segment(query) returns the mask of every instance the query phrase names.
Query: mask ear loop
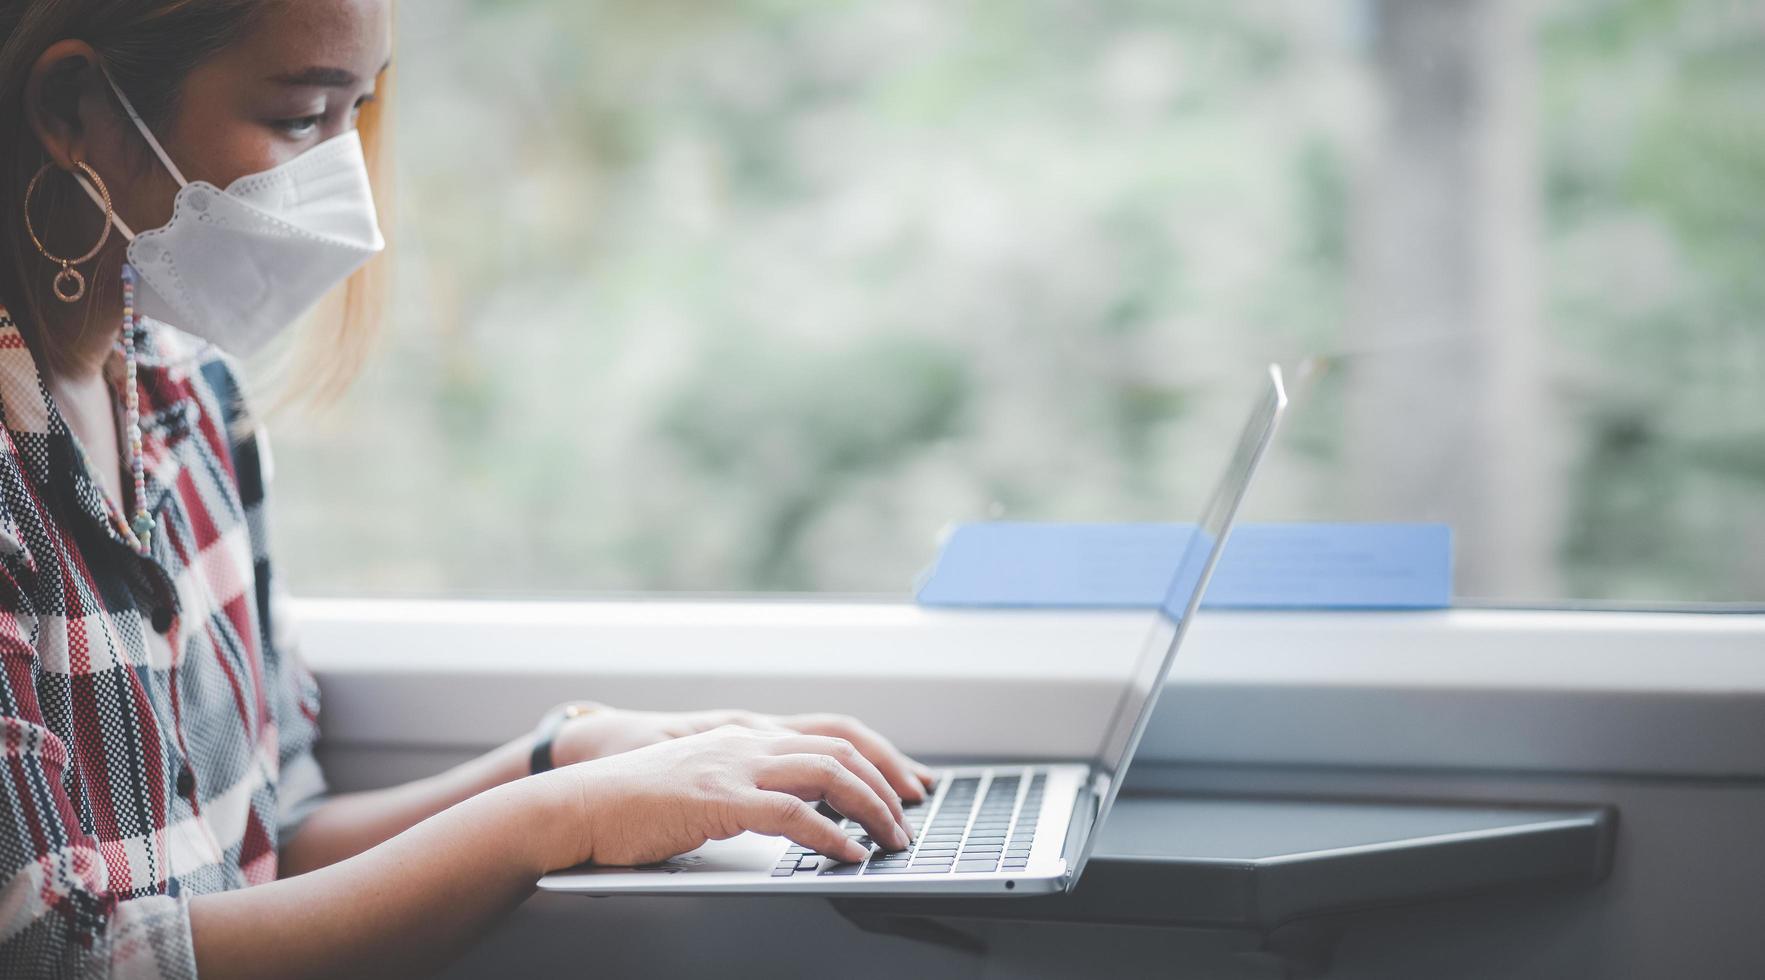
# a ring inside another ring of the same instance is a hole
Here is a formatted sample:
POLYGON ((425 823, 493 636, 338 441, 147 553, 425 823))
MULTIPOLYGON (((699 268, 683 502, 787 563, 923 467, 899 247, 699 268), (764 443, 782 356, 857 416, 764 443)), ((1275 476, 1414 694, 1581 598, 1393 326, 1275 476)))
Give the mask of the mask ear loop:
MULTIPOLYGON (((101 74, 124 111, 156 157, 181 188, 189 183, 141 117, 131 102, 105 69, 100 65, 101 74)), ((132 243, 137 236, 114 210, 108 208, 113 224, 126 240, 132 243)), ((104 200, 83 174, 75 173, 76 180, 91 199, 101 207, 105 207, 104 200)))
POLYGON ((106 202, 83 173, 75 173, 75 179, 83 191, 101 208, 106 209, 112 224, 125 239, 131 243, 135 240, 136 236, 128 226, 115 211, 113 207, 107 207, 106 202))
POLYGON ((101 68, 101 72, 111 90, 134 125, 161 163, 181 187, 186 186, 188 182, 120 88, 109 75, 107 70, 101 68))

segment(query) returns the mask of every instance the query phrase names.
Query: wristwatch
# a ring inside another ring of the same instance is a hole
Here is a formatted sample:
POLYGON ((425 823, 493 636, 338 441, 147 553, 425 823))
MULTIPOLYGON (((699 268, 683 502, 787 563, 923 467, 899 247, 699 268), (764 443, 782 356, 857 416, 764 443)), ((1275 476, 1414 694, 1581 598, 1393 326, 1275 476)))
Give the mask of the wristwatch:
POLYGON ((556 768, 552 750, 557 735, 566 722, 603 710, 605 706, 592 702, 571 702, 559 706, 546 713, 535 728, 535 740, 530 755, 530 774, 538 774, 556 768))

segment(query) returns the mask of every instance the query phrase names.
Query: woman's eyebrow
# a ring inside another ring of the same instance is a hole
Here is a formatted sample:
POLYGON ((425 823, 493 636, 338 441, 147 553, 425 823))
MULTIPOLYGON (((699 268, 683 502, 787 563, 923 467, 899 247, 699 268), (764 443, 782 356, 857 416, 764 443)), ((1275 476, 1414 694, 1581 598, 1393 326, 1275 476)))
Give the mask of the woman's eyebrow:
POLYGON ((347 87, 355 84, 360 80, 355 73, 346 69, 320 66, 313 66, 300 70, 271 76, 271 80, 284 85, 316 87, 347 87))
MULTIPOLYGON (((271 76, 271 81, 291 86, 337 88, 353 86, 360 81, 359 76, 347 69, 322 66, 311 66, 300 70, 271 76)), ((383 73, 390 64, 389 58, 376 74, 383 73)))

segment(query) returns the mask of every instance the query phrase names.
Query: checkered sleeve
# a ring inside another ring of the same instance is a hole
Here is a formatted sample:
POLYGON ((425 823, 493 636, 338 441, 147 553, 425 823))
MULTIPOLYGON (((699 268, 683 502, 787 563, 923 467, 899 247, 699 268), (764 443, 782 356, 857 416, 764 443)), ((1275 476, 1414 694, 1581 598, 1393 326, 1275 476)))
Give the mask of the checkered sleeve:
POLYGON ((238 485, 252 546, 256 595, 261 624, 265 666, 272 683, 272 708, 277 726, 279 771, 277 842, 285 848, 310 813, 322 802, 327 786, 313 752, 318 735, 319 690, 316 681, 299 656, 296 625, 287 593, 276 574, 270 557, 268 503, 274 466, 266 430, 256 421, 245 402, 230 364, 224 358, 214 363, 211 382, 223 395, 238 485))
POLYGON ((8 563, 0 566, 0 977, 106 977, 195 978, 196 972, 187 899, 163 894, 129 897, 112 882, 97 841, 81 827, 69 790, 69 748, 46 724, 38 693, 42 666, 34 642, 38 624, 8 563))
POLYGON ((313 753, 318 733, 318 686, 299 656, 290 602, 285 591, 272 583, 269 602, 272 637, 267 646, 280 663, 277 689, 280 775, 278 825, 278 847, 286 847, 310 813, 323 802, 327 786, 322 771, 313 753))

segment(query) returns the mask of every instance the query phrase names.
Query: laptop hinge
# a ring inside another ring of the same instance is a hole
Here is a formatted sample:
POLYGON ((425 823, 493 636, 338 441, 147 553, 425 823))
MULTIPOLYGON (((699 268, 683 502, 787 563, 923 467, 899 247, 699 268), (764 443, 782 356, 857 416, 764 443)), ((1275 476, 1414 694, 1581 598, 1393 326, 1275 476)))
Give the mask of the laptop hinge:
POLYGON ((1090 835, 1096 831, 1096 821, 1102 800, 1106 798, 1110 778, 1101 770, 1094 770, 1086 786, 1077 794, 1062 851, 1067 867, 1062 882, 1068 890, 1075 884, 1084 862, 1090 851, 1090 835))

